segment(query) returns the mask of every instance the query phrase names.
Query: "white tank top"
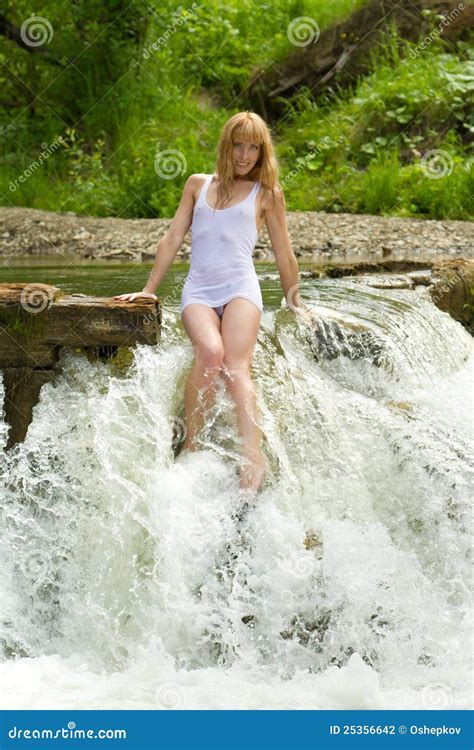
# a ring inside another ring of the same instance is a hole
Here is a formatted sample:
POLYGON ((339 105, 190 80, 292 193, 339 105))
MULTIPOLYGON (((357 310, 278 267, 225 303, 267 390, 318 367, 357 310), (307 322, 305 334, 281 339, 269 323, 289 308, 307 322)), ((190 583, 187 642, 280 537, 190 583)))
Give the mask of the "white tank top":
POLYGON ((244 297, 255 303, 261 311, 263 307, 262 297, 253 261, 253 253, 258 237, 256 222, 256 197, 261 182, 256 181, 249 194, 243 201, 224 209, 214 209, 207 203, 206 198, 209 186, 213 178, 212 174, 207 177, 198 197, 194 210, 192 225, 191 262, 189 272, 182 293, 181 310, 191 302, 200 302, 215 307, 222 305, 236 297, 244 297))

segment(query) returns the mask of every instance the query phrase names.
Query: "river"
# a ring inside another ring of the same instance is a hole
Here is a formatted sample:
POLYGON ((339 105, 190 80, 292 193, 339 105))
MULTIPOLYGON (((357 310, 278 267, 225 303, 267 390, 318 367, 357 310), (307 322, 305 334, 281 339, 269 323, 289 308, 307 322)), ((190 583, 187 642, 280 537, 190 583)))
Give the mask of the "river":
MULTIPOLYGON (((77 352, 63 350, 57 378, 43 387, 25 442, 0 456, 1 708, 221 709, 469 708, 471 678, 469 601, 470 497, 473 475, 472 415, 473 341, 463 327, 429 302, 425 289, 375 289, 356 279, 302 279, 301 293, 321 321, 317 335, 279 305, 282 296, 274 266, 258 265, 265 305, 253 366, 264 433, 264 449, 271 463, 270 482, 247 504, 237 490, 239 445, 231 402, 223 387, 203 429, 201 451, 174 458, 171 441, 182 416, 183 386, 193 353, 179 318, 179 299, 172 291, 183 281, 187 266, 172 267, 160 295, 166 299, 161 339, 157 346, 138 346, 128 373, 102 361, 90 362, 77 352)), ((67 291, 110 296, 142 288, 143 266, 3 268, 0 281, 48 281, 67 291)), ((6 426, 1 422, 0 438, 5 446, 6 426)))

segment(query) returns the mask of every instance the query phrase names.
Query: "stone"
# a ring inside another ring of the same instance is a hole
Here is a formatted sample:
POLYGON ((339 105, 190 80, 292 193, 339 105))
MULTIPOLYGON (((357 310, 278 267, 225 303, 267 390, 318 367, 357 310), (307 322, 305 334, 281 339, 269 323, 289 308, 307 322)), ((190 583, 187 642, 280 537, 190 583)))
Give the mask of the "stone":
POLYGON ((474 259, 461 258, 461 259, 435 261, 432 268, 432 279, 433 283, 430 289, 431 298, 438 308, 451 314, 453 318, 463 324, 470 333, 474 335, 474 259))
POLYGON ((24 439, 30 422, 33 408, 38 400, 42 384, 53 379, 61 347, 67 347, 85 352, 87 356, 105 359, 115 356, 121 348, 128 348, 139 343, 153 345, 159 343, 161 322, 161 303, 145 298, 130 302, 78 294, 68 295, 55 286, 37 283, 0 284, 0 368, 3 372, 5 391, 5 416, 10 429, 6 448, 24 439))

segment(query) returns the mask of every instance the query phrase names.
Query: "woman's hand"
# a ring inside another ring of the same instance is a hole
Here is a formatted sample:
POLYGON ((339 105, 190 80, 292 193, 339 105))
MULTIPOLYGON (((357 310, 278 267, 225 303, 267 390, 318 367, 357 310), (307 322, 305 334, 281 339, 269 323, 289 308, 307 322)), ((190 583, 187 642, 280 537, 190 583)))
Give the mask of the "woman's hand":
POLYGON ((313 328, 317 326, 316 319, 313 313, 308 307, 304 306, 300 306, 298 307, 293 307, 294 311, 298 316, 302 322, 309 326, 313 327, 313 328))
POLYGON ((301 301, 299 294, 297 291, 290 290, 288 297, 290 301, 289 303, 287 298, 283 297, 281 301, 281 307, 291 309, 299 319, 307 325, 314 327, 317 327, 317 323, 315 315, 307 304, 301 301))
POLYGON ((298 300, 299 304, 293 304, 288 306, 295 314, 301 322, 315 329, 318 326, 316 317, 309 306, 305 303, 298 300))
POLYGON ((157 295, 153 293, 145 292, 141 291, 141 292, 123 294, 121 295, 116 295, 112 298, 122 301, 132 302, 140 298, 151 298, 154 302, 158 301, 157 295))

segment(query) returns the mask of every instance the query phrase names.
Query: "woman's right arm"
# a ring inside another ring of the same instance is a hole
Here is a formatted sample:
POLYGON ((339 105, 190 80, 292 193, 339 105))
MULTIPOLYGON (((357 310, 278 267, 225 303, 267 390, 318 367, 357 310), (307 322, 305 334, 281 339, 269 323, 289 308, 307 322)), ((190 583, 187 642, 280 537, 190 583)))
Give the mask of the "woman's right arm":
POLYGON ((194 196, 199 179, 199 175, 193 175, 189 176, 184 186, 180 202, 176 212, 167 230, 158 243, 154 263, 147 282, 142 291, 114 296, 113 299, 131 302, 138 298, 148 298, 157 299, 154 292, 164 278, 180 247, 191 225, 195 201, 194 196))

